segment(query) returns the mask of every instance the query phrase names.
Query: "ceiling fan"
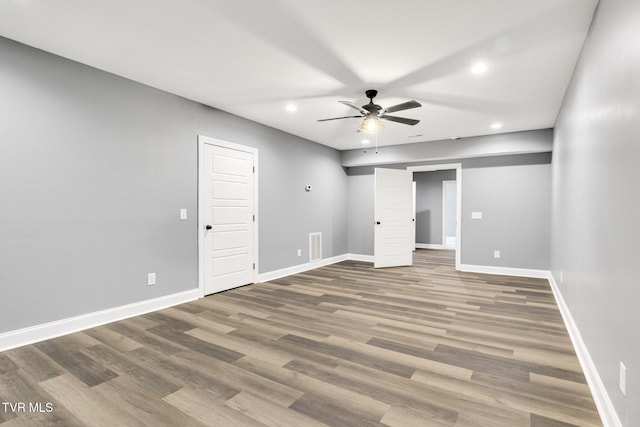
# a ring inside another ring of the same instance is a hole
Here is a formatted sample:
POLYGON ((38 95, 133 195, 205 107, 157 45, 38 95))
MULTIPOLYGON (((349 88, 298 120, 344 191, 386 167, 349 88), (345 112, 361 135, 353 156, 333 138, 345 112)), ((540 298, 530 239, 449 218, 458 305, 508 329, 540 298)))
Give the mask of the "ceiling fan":
POLYGON ((372 133, 378 133, 384 126, 380 119, 387 120, 412 126, 418 124, 419 120, 387 115, 389 113, 421 107, 420 103, 414 100, 395 105, 390 107, 384 108, 374 103, 373 100, 377 95, 377 90, 367 90, 365 93, 367 98, 369 98, 369 103, 360 107, 353 103, 348 101, 338 101, 341 103, 359 111, 360 115, 349 116, 317 120, 320 122, 326 121, 350 118, 364 118, 358 130, 359 132, 372 133))

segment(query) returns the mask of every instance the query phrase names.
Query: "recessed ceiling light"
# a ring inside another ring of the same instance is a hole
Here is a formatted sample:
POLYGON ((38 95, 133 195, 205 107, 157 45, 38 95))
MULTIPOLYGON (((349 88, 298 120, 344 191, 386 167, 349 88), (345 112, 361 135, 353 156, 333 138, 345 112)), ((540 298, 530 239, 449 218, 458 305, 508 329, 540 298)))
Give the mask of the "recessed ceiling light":
POLYGON ((485 73, 488 69, 488 65, 486 63, 482 62, 476 62, 471 68, 471 72, 474 74, 481 74, 485 73))
POLYGON ((360 142, 364 145, 367 145, 371 142, 367 139, 364 139, 360 142))
POLYGON ((290 103, 284 108, 289 112, 293 112, 297 111, 297 106, 295 104, 291 103, 290 103))
POLYGON ((497 122, 490 125, 491 129, 499 129, 503 127, 502 123, 497 122))

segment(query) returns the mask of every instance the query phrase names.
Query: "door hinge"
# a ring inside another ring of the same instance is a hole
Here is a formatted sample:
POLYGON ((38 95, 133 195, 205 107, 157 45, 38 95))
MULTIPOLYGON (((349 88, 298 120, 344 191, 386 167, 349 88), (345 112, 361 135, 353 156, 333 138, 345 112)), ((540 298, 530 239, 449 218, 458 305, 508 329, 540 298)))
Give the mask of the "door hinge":
POLYGON ((253 216, 253 221, 254 223, 256 218, 254 214, 253 216))
POLYGON ((253 172, 254 174, 256 170, 254 165, 253 167, 252 170, 253 168, 253 172))
POLYGON ((253 270, 255 270, 255 263, 253 263, 253 270))

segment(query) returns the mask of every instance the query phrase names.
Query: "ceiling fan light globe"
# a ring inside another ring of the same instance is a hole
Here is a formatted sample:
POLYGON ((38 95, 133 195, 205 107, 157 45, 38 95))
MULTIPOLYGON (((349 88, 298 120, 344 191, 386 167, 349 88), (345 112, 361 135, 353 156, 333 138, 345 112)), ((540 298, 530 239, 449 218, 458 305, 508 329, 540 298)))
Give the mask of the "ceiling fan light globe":
POLYGON ((368 117, 364 119, 359 128, 359 131, 363 132, 367 134, 376 134, 385 127, 379 118, 375 117, 368 117))

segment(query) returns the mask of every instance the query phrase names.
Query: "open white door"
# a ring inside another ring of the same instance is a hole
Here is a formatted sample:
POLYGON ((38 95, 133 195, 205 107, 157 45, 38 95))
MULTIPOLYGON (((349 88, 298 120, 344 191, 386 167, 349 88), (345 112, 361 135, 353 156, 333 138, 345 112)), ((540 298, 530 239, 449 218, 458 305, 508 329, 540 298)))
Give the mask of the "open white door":
POLYGON ((387 169, 375 168, 375 215, 374 250, 374 268, 412 265, 412 256, 413 252, 411 234, 413 230, 412 195, 412 173, 406 170, 387 169))
POLYGON ((203 233, 204 294, 210 294, 255 282, 255 228, 254 169, 255 153, 249 150, 233 148, 205 143, 203 147, 203 168, 201 177, 202 191, 200 203, 202 210, 201 224, 203 233))

